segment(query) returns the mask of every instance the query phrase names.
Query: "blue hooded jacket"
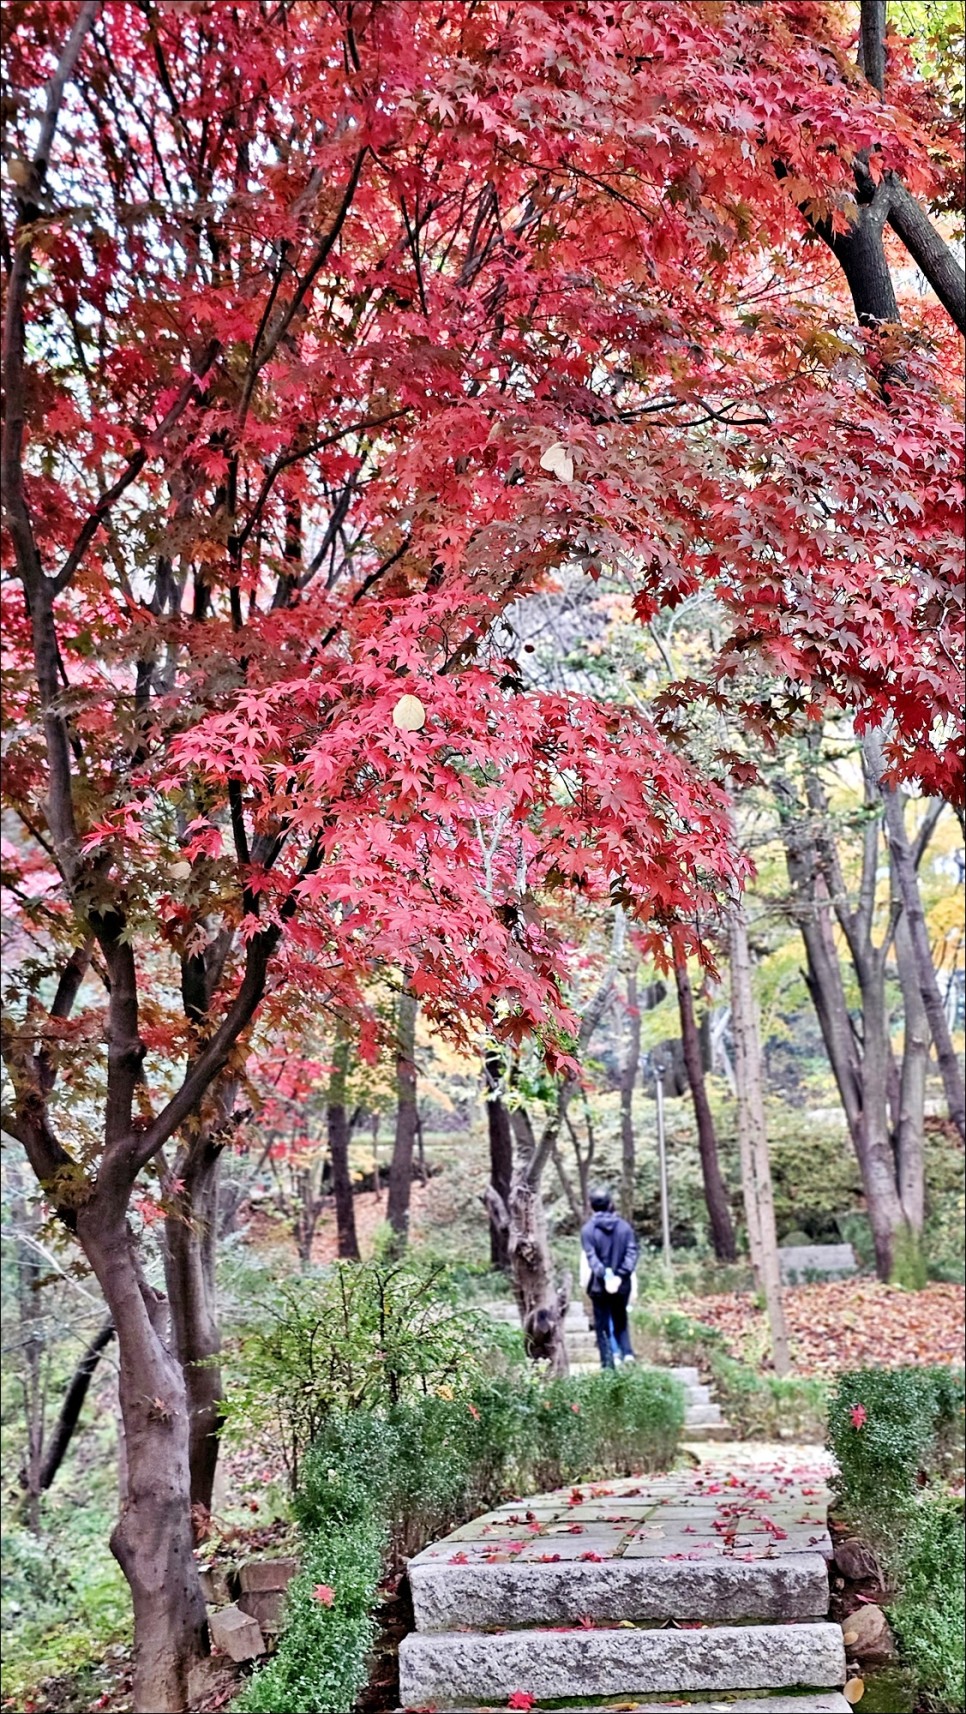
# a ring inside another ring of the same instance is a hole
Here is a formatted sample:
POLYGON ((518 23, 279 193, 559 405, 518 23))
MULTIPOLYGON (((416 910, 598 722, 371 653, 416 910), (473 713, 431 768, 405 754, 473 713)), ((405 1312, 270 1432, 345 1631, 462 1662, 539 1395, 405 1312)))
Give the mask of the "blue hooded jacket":
POLYGON ((595 1212, 582 1228, 581 1243, 591 1269, 590 1292, 602 1291, 604 1274, 608 1268, 624 1280, 629 1280, 636 1266, 638 1255, 638 1243, 632 1227, 613 1210, 595 1212))

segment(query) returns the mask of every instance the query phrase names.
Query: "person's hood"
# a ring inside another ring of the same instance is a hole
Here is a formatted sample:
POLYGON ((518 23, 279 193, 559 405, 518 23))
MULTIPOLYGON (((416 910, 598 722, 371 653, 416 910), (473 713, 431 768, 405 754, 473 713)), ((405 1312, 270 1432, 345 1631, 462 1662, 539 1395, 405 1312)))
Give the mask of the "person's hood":
POLYGON ((595 1225, 600 1227, 607 1232, 612 1232, 615 1228, 619 1220, 619 1216, 614 1210, 596 1212, 593 1217, 593 1221, 595 1225))

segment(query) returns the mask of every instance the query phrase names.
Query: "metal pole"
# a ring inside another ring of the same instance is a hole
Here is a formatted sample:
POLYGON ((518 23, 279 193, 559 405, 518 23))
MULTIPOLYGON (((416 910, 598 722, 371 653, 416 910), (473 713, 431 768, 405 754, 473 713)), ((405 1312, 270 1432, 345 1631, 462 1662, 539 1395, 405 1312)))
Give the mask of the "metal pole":
POLYGON ((657 1121, 663 1258, 666 1266, 670 1268, 672 1259, 670 1229, 667 1163, 664 1114, 663 1064, 655 1067, 657 1121))

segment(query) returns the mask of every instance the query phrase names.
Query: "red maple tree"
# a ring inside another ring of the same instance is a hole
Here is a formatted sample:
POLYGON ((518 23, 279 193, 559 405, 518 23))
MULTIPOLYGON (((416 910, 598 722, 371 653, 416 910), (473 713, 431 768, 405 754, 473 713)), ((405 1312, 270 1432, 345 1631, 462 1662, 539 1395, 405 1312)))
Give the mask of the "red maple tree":
POLYGON ((8 82, 19 102, 10 135, 3 469, 7 511, 8 799, 21 831, 4 858, 10 890, 39 955, 17 974, 4 1040, 13 1133, 96 1274, 117 1325, 129 1491, 112 1541, 135 1598, 138 1708, 181 1709, 207 1627, 191 1552, 189 1430, 217 1402, 202 1393, 213 1329, 186 1309, 198 1279, 197 1224, 183 1220, 169 1262, 174 1351, 126 1214, 174 1138, 168 1177, 197 1213, 209 1206, 247 1032, 270 989, 295 980, 344 1017, 364 1015, 363 978, 391 965, 441 1027, 543 1033, 549 1057, 566 1058, 560 941, 542 905, 561 885, 617 897, 638 914, 655 951, 675 923, 679 956, 734 869, 722 797, 675 750, 673 724, 579 697, 527 694, 500 640, 500 615, 564 564, 616 568, 631 580, 642 619, 707 582, 735 622, 721 670, 754 648, 786 674, 789 705, 830 696, 892 726, 895 767, 952 793, 959 694, 952 605, 959 519, 946 319, 853 338, 836 308, 827 250, 851 238, 857 167, 887 188, 894 227, 939 186, 949 158, 938 117, 901 62, 888 104, 855 71, 834 9, 793 0, 756 7, 622 0, 521 5, 290 0, 246 6, 22 0, 7 22, 8 82), (96 1143, 71 1130, 70 1085, 98 1112, 96 1143))

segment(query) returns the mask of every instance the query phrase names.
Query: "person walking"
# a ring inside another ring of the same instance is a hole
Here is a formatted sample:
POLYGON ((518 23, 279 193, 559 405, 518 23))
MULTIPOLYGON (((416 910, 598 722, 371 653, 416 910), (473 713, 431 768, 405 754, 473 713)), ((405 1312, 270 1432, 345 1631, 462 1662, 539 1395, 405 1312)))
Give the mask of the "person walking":
POLYGON ((615 1212, 610 1191, 596 1188, 590 1195, 591 1216, 581 1230, 581 1242, 589 1272, 587 1291, 593 1308, 595 1331, 602 1368, 612 1368, 616 1365, 612 1334, 622 1361, 635 1361, 628 1326, 628 1309, 634 1272, 638 1257, 638 1243, 633 1228, 615 1212))

